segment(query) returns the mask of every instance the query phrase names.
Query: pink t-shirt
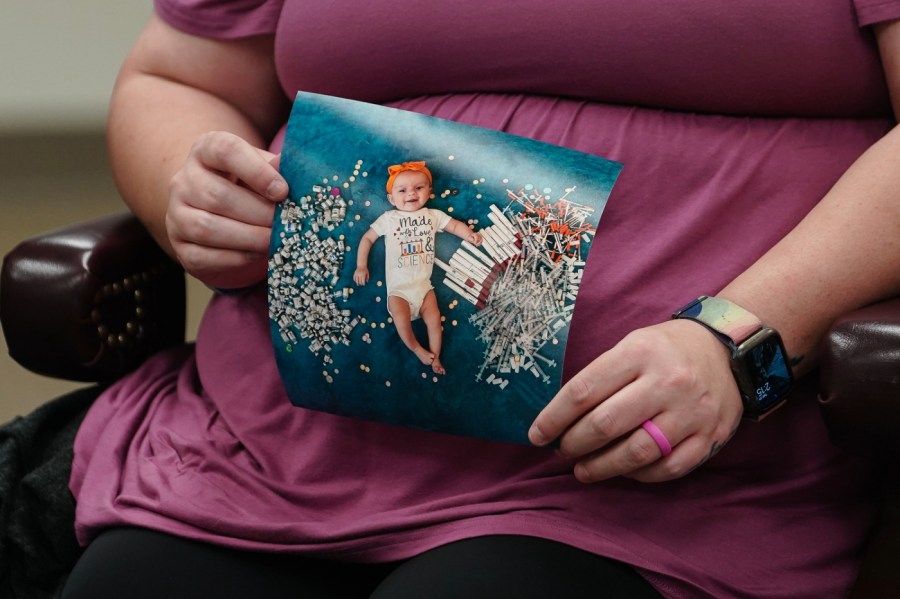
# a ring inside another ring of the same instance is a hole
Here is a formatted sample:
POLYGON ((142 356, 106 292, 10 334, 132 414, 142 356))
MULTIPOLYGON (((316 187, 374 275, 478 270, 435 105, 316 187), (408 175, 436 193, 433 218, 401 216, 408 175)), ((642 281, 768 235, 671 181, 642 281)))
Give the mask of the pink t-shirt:
MULTIPOLYGON (((858 155, 891 126, 889 103, 873 37, 862 25, 900 16, 900 0, 756 1, 723 4, 707 0, 489 3, 479 0, 432 3, 417 11, 415 36, 402 29, 396 2, 324 0, 156 0, 156 10, 168 23, 196 35, 224 38, 275 32, 278 74, 289 97, 299 89, 392 105, 596 153, 624 164, 591 251, 571 330, 566 365, 568 377, 635 328, 666 320, 674 309, 702 293, 714 293, 749 266, 802 218, 858 155)), ((760 424, 745 424, 718 455, 680 481, 647 485, 621 479, 586 486, 574 481, 569 463, 549 450, 466 439, 363 422, 292 407, 281 388, 270 343, 264 289, 213 298, 195 346, 162 353, 100 397, 79 431, 71 485, 78 501, 77 535, 85 543, 104 527, 131 523, 227 545, 362 561, 393 561, 460 538, 501 532, 547 537, 633 564, 667 597, 840 597, 853 580, 862 539, 873 513, 866 492, 870 471, 831 446, 816 404, 814 380, 806 378, 786 406, 760 424)))

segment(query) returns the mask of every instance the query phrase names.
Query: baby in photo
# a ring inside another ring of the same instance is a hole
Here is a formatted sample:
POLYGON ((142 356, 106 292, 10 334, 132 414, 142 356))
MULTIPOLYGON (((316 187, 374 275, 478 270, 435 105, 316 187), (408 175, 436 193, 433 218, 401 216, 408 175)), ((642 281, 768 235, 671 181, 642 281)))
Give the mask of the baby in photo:
POLYGON ((388 308, 401 339, 423 364, 430 365, 436 374, 446 374, 440 359, 442 340, 441 315, 431 280, 434 261, 436 232, 445 231, 476 245, 482 243, 481 235, 442 211, 425 207, 432 194, 432 174, 423 161, 407 162, 389 167, 386 188, 388 201, 394 208, 385 212, 373 222, 360 241, 357 256, 357 265, 353 278, 357 285, 364 285, 369 280, 368 257, 373 244, 380 237, 385 237, 385 274, 388 308), (418 341, 412 329, 412 321, 421 317, 426 325, 428 340, 427 348, 418 341))

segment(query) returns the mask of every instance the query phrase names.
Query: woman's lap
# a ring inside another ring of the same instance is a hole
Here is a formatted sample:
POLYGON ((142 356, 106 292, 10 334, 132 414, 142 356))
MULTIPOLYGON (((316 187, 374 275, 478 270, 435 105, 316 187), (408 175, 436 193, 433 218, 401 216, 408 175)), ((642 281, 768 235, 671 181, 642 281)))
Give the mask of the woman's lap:
POLYGON ((331 598, 370 597, 381 599, 464 597, 595 597, 622 598, 660 597, 631 567, 555 542, 532 537, 494 536, 467 539, 439 547, 403 562, 386 564, 356 564, 316 559, 302 556, 241 551, 192 541, 149 530, 124 528, 104 532, 89 546, 70 577, 62 598, 66 599, 120 597, 142 598, 215 596, 219 599, 254 597, 331 598))
POLYGON ((527 536, 488 536, 463 540, 433 549, 398 565, 373 593, 373 599, 399 599, 427 597, 433 599, 468 597, 563 598, 660 598, 657 592, 628 565, 553 541, 527 536))

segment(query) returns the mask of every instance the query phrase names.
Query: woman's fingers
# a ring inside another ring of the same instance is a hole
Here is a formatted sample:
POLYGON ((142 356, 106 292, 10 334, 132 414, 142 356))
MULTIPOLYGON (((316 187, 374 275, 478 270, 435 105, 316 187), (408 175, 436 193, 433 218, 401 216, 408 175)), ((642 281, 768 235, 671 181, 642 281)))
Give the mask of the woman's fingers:
POLYGON ((268 260, 267 254, 259 254, 234 250, 210 248, 194 244, 184 246, 179 257, 186 270, 195 277, 211 287, 223 289, 235 289, 245 287, 263 279, 267 270, 268 260))
POLYGON ((185 164, 172 178, 166 220, 167 232, 176 255, 187 271, 209 285, 221 287, 239 287, 252 284, 264 277, 275 204, 287 196, 288 186, 277 170, 279 156, 253 146, 235 135, 222 132, 211 132, 200 137, 192 148, 185 164))
POLYGON ((167 220, 172 220, 169 230, 170 239, 177 251, 179 245, 194 244, 212 248, 234 250, 264 254, 268 252, 271 229, 271 217, 260 224, 248 223, 188 206, 180 206, 167 213, 167 220))
MULTIPOLYGON (((182 174, 173 178, 170 188, 170 211, 177 210, 180 206, 184 206, 244 223, 261 226, 271 226, 275 208, 275 202, 263 197, 249 189, 218 174, 211 173, 198 166, 194 165, 185 168, 182 174)), ((185 214, 180 216, 194 216, 197 214, 185 214)))
POLYGON ((202 136, 192 148, 189 161, 194 160, 209 169, 215 170, 242 182, 247 188, 272 201, 281 201, 286 197, 288 189, 287 183, 273 164, 274 155, 251 145, 236 135, 223 132, 210 132, 202 136))
MULTIPOLYGON (((638 373, 637 364, 618 360, 614 348, 596 359, 584 369, 573 376, 539 414, 532 425, 528 435, 531 442, 536 445, 546 445, 556 439, 571 426, 615 393, 633 381, 638 373)), ((617 427, 616 423, 603 419, 610 417, 607 412, 586 424, 590 427, 597 427, 601 435, 606 431, 614 431, 617 427)))
POLYGON ((634 428, 615 442, 600 451, 582 457, 574 467, 575 476, 582 482, 594 482, 622 475, 634 478, 644 474, 662 474, 663 479, 675 478, 676 466, 694 462, 700 458, 693 449, 695 444, 688 441, 695 438, 683 423, 665 415, 660 415, 648 420, 656 427, 654 433, 641 426, 634 428))
POLYGON ((577 460, 574 473, 578 479, 589 482, 621 475, 647 480, 667 480, 681 476, 700 464, 727 441, 740 418, 741 406, 724 347, 699 325, 684 321, 670 321, 630 333, 615 347, 602 355, 571 379, 535 420, 528 437, 536 444, 546 444, 558 436, 560 454, 577 460))

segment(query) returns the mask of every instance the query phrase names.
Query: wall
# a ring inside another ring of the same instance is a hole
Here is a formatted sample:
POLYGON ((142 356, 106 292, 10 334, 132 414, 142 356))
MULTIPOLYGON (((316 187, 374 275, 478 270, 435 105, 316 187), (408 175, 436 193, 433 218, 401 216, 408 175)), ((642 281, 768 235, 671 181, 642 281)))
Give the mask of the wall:
POLYGON ((108 99, 119 65, 149 16, 152 6, 149 1, 105 0, 4 0, 0 22, 0 133, 26 131, 94 130, 102 129, 108 99))

